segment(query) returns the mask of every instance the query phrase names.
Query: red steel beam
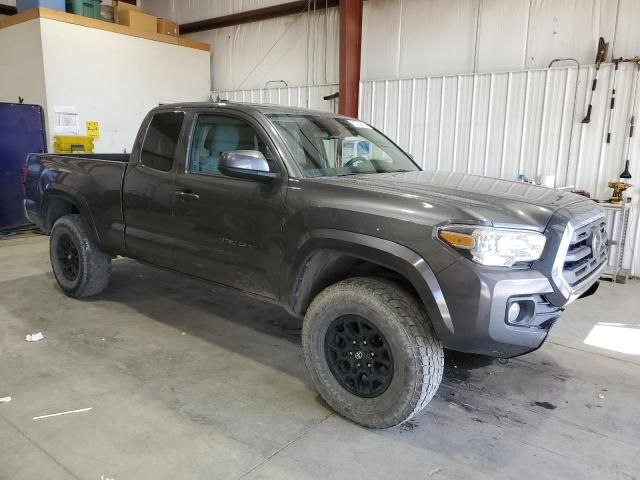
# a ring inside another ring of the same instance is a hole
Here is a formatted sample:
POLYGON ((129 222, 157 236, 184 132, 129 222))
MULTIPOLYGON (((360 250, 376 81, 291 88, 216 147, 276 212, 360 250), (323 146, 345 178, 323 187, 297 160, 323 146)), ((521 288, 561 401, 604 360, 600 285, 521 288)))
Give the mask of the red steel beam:
POLYGON ((358 103, 361 57, 362 18, 363 0, 340 0, 339 9, 340 18, 339 61, 339 113, 354 117, 358 116, 358 103))
MULTIPOLYGON (((298 0, 263 8, 197 21, 180 25, 180 33, 183 34, 215 29, 225 27, 232 26, 290 15, 303 13, 308 9, 314 8, 310 0, 298 0)), ((318 0, 315 7, 319 9, 338 7, 339 0, 318 0)))

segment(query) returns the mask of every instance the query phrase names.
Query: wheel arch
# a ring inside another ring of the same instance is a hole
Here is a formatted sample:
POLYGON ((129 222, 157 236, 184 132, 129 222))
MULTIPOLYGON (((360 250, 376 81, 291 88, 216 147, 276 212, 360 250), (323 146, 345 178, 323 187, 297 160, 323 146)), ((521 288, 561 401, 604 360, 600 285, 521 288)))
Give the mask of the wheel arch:
POLYGON ((281 288, 283 304, 293 315, 302 316, 315 296, 325 288, 339 281, 358 275, 379 275, 393 278, 415 293, 424 305, 438 335, 449 335, 453 333, 453 324, 442 291, 434 274, 427 262, 414 251, 394 242, 353 232, 327 229, 310 231, 302 240, 293 259, 284 270, 283 281, 281 288))
POLYGON ((93 240, 99 243, 99 238, 92 215, 87 203, 79 192, 74 192, 66 189, 58 188, 49 188, 45 193, 43 200, 43 228, 45 232, 50 233, 55 221, 66 215, 75 213, 80 214, 82 219, 86 222, 89 235, 91 235, 93 240))

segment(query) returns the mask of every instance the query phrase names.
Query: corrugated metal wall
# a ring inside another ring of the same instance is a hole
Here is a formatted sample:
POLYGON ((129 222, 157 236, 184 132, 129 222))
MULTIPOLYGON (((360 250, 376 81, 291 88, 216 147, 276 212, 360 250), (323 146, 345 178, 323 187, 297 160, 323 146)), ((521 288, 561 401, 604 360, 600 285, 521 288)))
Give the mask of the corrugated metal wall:
POLYGON ((574 57, 584 64, 593 62, 598 38, 602 35, 610 44, 610 55, 631 57, 640 53, 640 36, 637 31, 640 20, 640 1, 635 0, 370 0, 365 3, 363 15, 362 78, 368 80, 516 70, 546 67, 553 58, 574 57))
MULTIPOLYGON (((549 174, 556 177, 556 186, 574 185, 589 191, 594 198, 606 198, 611 194, 606 181, 618 178, 625 158, 633 89, 637 81, 637 70, 632 63, 621 64, 615 79, 617 98, 611 121, 611 143, 606 143, 610 116, 609 97, 614 81, 612 64, 601 66, 590 124, 581 123, 588 105, 591 82, 595 74, 594 66, 543 69, 496 73, 461 75, 361 82, 360 117, 383 131, 414 156, 417 162, 427 169, 439 169, 514 179, 522 172, 534 180, 549 174)), ((632 262, 632 245, 637 252, 640 236, 637 207, 633 217, 625 264, 628 269, 632 262)), ((636 135, 630 151, 633 178, 640 178, 640 145, 636 135)), ((640 275, 640 256, 634 260, 633 275, 640 275)))
POLYGON ((265 103, 299 107, 331 112, 337 112, 337 99, 328 100, 324 100, 324 97, 332 95, 338 91, 338 84, 331 84, 329 85, 322 85, 291 87, 285 86, 278 88, 271 88, 227 91, 216 91, 212 92, 211 98, 215 100, 218 96, 222 99, 236 102, 265 103))

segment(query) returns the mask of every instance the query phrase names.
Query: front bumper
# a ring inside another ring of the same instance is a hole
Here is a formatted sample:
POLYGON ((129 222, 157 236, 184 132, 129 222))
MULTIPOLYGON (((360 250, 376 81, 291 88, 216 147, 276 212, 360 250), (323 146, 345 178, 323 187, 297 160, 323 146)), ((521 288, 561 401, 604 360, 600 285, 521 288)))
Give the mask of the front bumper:
POLYGON ((542 273, 534 270, 519 270, 505 271, 501 269, 479 266, 467 260, 460 260, 436 275, 451 315, 452 330, 438 332, 441 340, 446 348, 469 353, 474 353, 506 358, 524 354, 539 348, 546 338, 551 327, 561 314, 564 305, 551 304, 545 296, 554 292, 552 285, 542 273), (517 301, 528 307, 519 325, 508 323, 507 318, 508 305, 517 301))
POLYGON ((545 231, 547 243, 542 259, 533 263, 530 269, 508 269, 483 266, 466 259, 461 259, 440 272, 436 276, 449 312, 450 321, 446 328, 437 328, 439 336, 445 347, 460 351, 502 357, 511 357, 527 353, 540 347, 546 338, 551 327, 557 320, 566 305, 590 291, 606 266, 606 231, 602 209, 591 201, 583 200, 554 213, 545 231), (519 302, 526 313, 515 322, 508 321, 507 311, 512 302, 519 302))

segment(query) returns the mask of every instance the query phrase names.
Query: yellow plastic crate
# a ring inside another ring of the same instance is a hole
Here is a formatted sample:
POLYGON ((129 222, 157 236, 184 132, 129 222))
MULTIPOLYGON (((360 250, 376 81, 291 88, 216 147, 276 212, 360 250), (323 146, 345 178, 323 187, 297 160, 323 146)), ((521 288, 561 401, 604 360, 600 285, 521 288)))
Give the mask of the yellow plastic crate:
POLYGON ((94 138, 87 136, 59 135, 54 137, 54 149, 55 153, 93 153, 94 147, 94 138))

